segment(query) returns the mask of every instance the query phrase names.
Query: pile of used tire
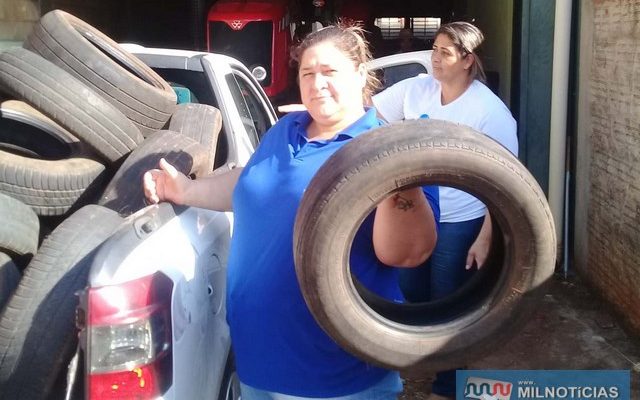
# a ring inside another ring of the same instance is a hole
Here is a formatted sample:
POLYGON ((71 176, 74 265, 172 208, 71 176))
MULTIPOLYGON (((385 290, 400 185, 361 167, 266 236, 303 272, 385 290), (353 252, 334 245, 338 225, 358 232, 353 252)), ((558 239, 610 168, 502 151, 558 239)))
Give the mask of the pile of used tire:
MULTIPOLYGON (((30 379, 39 379, 32 369, 39 363, 36 355, 27 360, 23 351, 25 340, 36 330, 56 330, 55 324, 61 322, 71 334, 61 335, 64 341, 73 336, 73 315, 77 301, 74 292, 84 287, 87 270, 81 266, 83 259, 120 226, 122 218, 144 207, 141 180, 143 172, 156 166, 161 157, 165 157, 185 174, 197 176, 211 171, 213 158, 209 144, 221 128, 220 112, 213 107, 191 104, 177 106, 174 90, 156 73, 105 35, 83 21, 63 11, 55 10, 41 17, 22 47, 10 49, 0 54, 0 226, 0 397, 7 398, 6 383, 22 368, 30 379), (204 107, 214 116, 209 137, 192 131, 184 121, 202 116, 204 107), (39 326, 33 326, 38 315, 48 317, 39 320, 39 326)), ((34 353, 47 350, 29 349, 34 353)))

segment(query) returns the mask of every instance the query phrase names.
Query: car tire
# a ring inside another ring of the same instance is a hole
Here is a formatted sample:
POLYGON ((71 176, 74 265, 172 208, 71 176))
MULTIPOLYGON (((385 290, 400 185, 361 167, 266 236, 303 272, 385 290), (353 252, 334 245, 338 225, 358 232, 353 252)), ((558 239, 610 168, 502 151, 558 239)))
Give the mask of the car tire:
POLYGON ((7 400, 14 399, 46 399, 63 367, 71 359, 77 343, 77 333, 74 320, 78 299, 76 292, 84 288, 92 256, 100 245, 117 230, 123 220, 115 212, 96 205, 89 205, 79 210, 64 221, 45 239, 38 252, 26 269, 19 285, 0 316, 0 398, 7 400))
POLYGON ((0 192, 14 198, 31 207, 39 216, 60 216, 79 208, 83 205, 93 201, 98 195, 106 174, 105 166, 96 161, 87 158, 79 157, 57 160, 48 160, 34 159, 0 151, 0 192))
POLYGON ((220 111, 215 107, 204 104, 189 103, 179 104, 169 122, 169 130, 180 133, 197 141, 204 146, 208 154, 208 158, 206 168, 209 172, 213 171, 218 137, 222 127, 222 119, 220 111))
POLYGON ((488 137, 462 125, 436 120, 417 120, 385 126, 359 136, 331 157, 316 174, 306 191, 297 213, 294 237, 295 266, 300 286, 307 304, 318 323, 342 347, 364 360, 392 369, 420 371, 448 369, 463 365, 498 348, 525 322, 544 292, 544 284, 551 278, 555 266, 556 246, 553 220, 544 194, 532 175, 508 150, 488 137), (438 320, 430 319, 429 304, 398 304, 384 300, 385 308, 363 300, 349 272, 348 261, 352 240, 362 221, 385 197, 401 188, 432 184, 456 187, 475 195, 487 205, 494 222, 494 242, 492 260, 479 271, 481 282, 475 285, 476 296, 464 296, 440 311, 438 320))
POLYGON ((116 162, 136 147, 143 139, 138 129, 118 110, 100 96, 65 71, 38 55, 22 48, 13 48, 0 53, 0 88, 4 91, 8 91, 14 98, 25 101, 53 120, 89 146, 99 155, 110 162, 116 162))
POLYGON ((128 156, 105 189, 98 202, 101 205, 117 212, 121 215, 125 216, 144 208, 146 204, 143 189, 142 179, 145 172, 158 167, 159 159, 164 158, 181 172, 188 176, 195 177, 201 176, 207 173, 207 164, 208 154, 204 147, 194 140, 179 133, 167 130, 161 130, 146 138, 141 145, 128 156))
POLYGON ((83 143, 59 125, 26 103, 14 100, 7 100, 0 103, 0 149, 8 152, 33 158, 52 159, 58 159, 71 157, 75 155, 85 155, 91 157, 91 154, 83 143))
POLYGON ((0 225, 0 252, 9 254, 14 257, 18 257, 28 260, 37 252, 39 237, 39 220, 33 209, 16 199, 0 193, 0 221, 3 221, 0 225))
POLYGON ((126 51, 115 42, 98 30, 75 16, 60 10, 54 10, 44 15, 34 27, 25 42, 25 47, 39 54, 68 72, 102 96, 127 116, 138 128, 145 137, 164 126, 175 109, 176 103, 176 94, 166 81, 136 57, 126 51))
POLYGON ((1 312, 20 281, 21 274, 17 266, 9 255, 0 252, 0 312, 1 312))

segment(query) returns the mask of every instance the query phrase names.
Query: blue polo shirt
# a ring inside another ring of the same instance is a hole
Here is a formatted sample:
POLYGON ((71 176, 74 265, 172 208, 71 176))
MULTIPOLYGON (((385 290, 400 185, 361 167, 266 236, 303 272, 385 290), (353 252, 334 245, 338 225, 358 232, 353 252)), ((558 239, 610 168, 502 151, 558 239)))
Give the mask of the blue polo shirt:
MULTIPOLYGON (((311 119, 307 112, 290 113, 271 128, 242 172, 233 194, 234 229, 228 266, 227 315, 239 378, 245 384, 264 390, 305 397, 335 397, 359 392, 378 382, 388 371, 368 364, 351 355, 338 346, 318 325, 305 304, 296 276, 293 255, 293 230, 296 213, 304 191, 317 171, 330 156, 353 138, 370 129, 381 125, 374 109, 369 109, 364 116, 330 140, 308 141, 306 131, 311 119)), ((362 225, 354 240, 350 259, 352 271, 366 287, 389 299, 402 300, 397 278, 397 269, 383 265, 376 258, 371 241, 373 218, 371 214, 362 225)), ((431 187, 425 190, 435 214, 439 215, 437 187, 431 187)))

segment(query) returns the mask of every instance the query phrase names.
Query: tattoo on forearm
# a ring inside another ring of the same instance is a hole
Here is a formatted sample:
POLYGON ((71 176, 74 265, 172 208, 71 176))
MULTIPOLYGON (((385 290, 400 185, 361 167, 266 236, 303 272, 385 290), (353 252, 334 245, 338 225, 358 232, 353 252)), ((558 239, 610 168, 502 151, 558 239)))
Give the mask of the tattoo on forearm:
POLYGON ((394 204, 395 202, 395 207, 403 211, 407 211, 415 207, 414 201, 403 197, 398 193, 393 196, 394 204))

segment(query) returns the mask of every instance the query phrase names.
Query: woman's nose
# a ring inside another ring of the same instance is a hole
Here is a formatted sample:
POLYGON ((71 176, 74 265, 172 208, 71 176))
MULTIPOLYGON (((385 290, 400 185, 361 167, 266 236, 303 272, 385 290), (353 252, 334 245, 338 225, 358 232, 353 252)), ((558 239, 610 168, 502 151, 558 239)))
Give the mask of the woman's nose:
POLYGON ((327 85, 327 81, 326 77, 323 74, 319 73, 315 73, 313 77, 313 86, 317 89, 322 89, 326 87, 327 85))

